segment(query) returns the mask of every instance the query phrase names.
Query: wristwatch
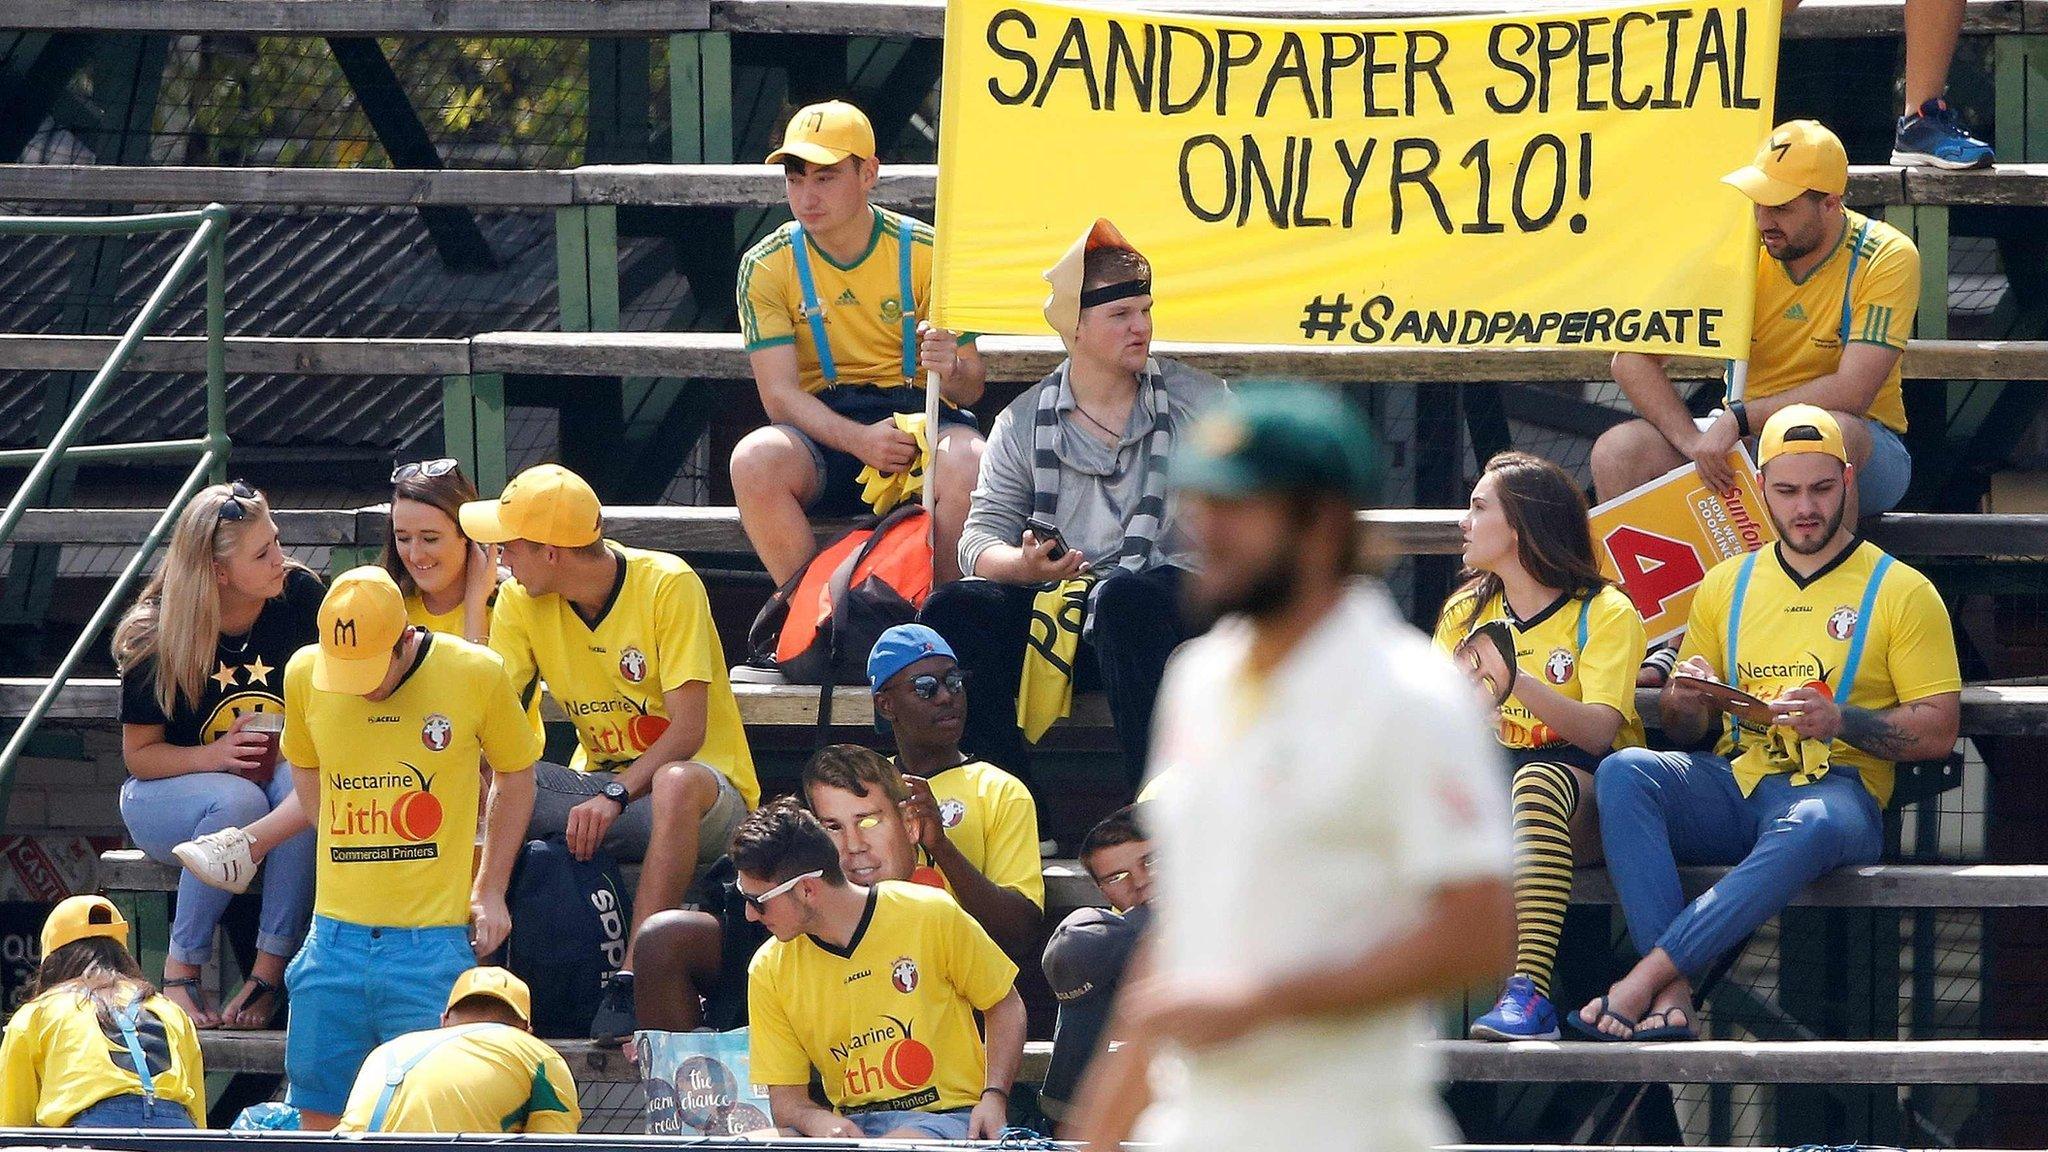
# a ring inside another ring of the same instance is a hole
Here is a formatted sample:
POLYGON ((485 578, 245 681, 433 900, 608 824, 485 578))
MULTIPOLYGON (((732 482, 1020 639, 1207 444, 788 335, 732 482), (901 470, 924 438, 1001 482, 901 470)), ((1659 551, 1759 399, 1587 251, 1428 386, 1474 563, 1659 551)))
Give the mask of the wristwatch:
POLYGON ((1728 404, 1727 409, 1735 421, 1740 436, 1745 437, 1753 435, 1745 403, 1740 400, 1734 400, 1728 404))
POLYGON ((614 802, 622 812, 629 806, 630 800, 629 789, 621 782, 614 780, 605 785, 599 794, 614 802))

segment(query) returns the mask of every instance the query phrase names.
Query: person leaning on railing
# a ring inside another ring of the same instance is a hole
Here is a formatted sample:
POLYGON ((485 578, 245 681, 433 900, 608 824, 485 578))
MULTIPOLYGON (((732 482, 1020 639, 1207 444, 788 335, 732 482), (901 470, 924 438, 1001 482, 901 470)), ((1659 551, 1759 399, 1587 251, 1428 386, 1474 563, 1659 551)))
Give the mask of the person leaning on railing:
POLYGON ((323 591, 319 577, 284 555, 263 494, 238 481, 201 490, 177 520, 167 554, 116 630, 112 651, 122 679, 123 758, 130 775, 119 796, 124 822, 138 847, 159 862, 174 863, 179 843, 227 828, 243 828, 276 810, 275 838, 249 844, 237 891, 247 888, 259 859, 269 861, 257 936, 257 955, 247 982, 222 1013, 208 1008, 197 978, 214 951, 214 933, 230 895, 191 875, 181 876, 162 988, 201 1027, 266 1028, 277 1013, 285 965, 306 930, 311 903, 314 845, 293 793, 289 766, 264 771, 265 737, 247 729, 252 716, 283 711, 283 669, 296 649, 316 639, 316 616, 323 591))

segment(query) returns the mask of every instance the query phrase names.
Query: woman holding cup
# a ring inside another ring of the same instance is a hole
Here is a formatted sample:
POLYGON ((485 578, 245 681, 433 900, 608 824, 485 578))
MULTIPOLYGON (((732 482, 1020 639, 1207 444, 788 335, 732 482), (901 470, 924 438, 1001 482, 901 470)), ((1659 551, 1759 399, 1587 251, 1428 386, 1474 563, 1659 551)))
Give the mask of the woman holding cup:
POLYGON ((167 554, 115 631, 113 653, 122 678, 123 756, 130 775, 121 790, 120 807, 131 838, 151 858, 173 864, 179 842, 254 823, 274 810, 291 834, 266 847, 269 864, 259 920, 256 958, 247 981, 221 1013, 208 1008, 198 980, 230 895, 189 874, 181 878, 162 991, 200 1026, 250 1029, 268 1027, 279 1005, 284 967, 304 934, 311 905, 315 845, 294 796, 290 771, 277 771, 275 719, 282 716, 283 668, 297 648, 317 640, 316 618, 324 587, 311 571, 284 556, 267 503, 258 491, 238 481, 201 490, 179 516, 167 554))

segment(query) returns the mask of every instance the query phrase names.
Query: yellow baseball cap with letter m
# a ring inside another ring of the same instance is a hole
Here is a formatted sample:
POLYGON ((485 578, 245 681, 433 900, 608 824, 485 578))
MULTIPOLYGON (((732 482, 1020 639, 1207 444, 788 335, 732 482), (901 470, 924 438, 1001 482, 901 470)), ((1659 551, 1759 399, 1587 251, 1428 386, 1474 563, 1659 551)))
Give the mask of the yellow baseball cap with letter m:
POLYGON ((541 464, 525 470, 509 482, 498 499, 465 502, 459 510, 460 525, 466 535, 479 542, 492 545, 518 539, 561 548, 579 548, 596 542, 602 535, 602 509, 594 490, 578 475, 558 464, 541 464))
POLYGON ((1841 196, 1847 189, 1848 161, 1843 144, 1833 132, 1813 119, 1792 120, 1777 127, 1763 144, 1752 163, 1723 177, 1721 181, 1738 189, 1756 203, 1768 207, 1782 206, 1808 190, 1841 196))
POLYGON ((407 625, 403 596, 387 570, 375 565, 354 568, 337 577, 326 593, 318 613, 319 639, 311 673, 315 689, 360 697, 377 689, 389 671, 393 652, 407 625))
POLYGON ((782 144, 766 158, 765 163, 774 164, 793 158, 819 165, 837 164, 851 156, 870 158, 876 156, 876 141, 870 121, 860 109, 844 101, 833 100, 803 107, 793 115, 786 128, 782 144))

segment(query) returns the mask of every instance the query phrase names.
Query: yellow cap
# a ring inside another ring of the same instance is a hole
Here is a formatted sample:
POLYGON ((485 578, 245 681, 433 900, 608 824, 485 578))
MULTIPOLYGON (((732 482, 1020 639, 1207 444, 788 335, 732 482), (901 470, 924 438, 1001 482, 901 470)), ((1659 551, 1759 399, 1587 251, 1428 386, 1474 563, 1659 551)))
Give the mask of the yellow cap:
POLYGON ((89 938, 104 937, 113 939, 125 946, 128 942, 129 926, 118 910, 107 898, 97 895, 78 895, 62 900, 52 911, 46 920, 41 933, 42 956, 47 957, 65 945, 89 938))
POLYGON ((1808 190, 1841 196, 1847 189, 1848 163, 1846 152, 1838 136, 1816 120, 1792 120, 1776 128, 1758 152, 1752 163, 1722 178, 1758 204, 1770 207, 1784 205, 1808 190))
POLYGON ((531 1024, 530 991, 527 985, 518 977, 502 967, 488 966, 476 966, 468 969, 459 976, 452 989, 447 1002, 447 1009, 453 1009, 460 1001, 473 996, 484 996, 494 998, 511 1007, 523 1023, 531 1024))
POLYGON ((374 565, 354 568, 337 577, 325 595, 318 614, 319 637, 311 678, 315 689, 349 695, 366 696, 382 683, 391 666, 392 652, 408 623, 402 594, 386 569, 374 565))
POLYGON ((819 165, 837 164, 850 156, 870 158, 877 154, 873 129, 866 115, 856 107, 843 101, 834 100, 803 107, 794 114, 788 124, 781 146, 767 156, 765 163, 774 164, 790 157, 819 165))
POLYGON ((1779 410, 1766 422, 1760 437, 1759 468, 1781 456, 1804 453, 1818 453, 1832 456, 1846 464, 1848 459, 1838 422, 1830 412, 1814 405, 1794 404, 1779 410))
POLYGON ((581 477, 558 464, 532 466, 511 480, 496 501, 482 500, 464 503, 458 511, 463 532, 478 543, 494 544, 520 539, 554 547, 575 548, 595 543, 602 534, 602 509, 595 492, 581 477))

